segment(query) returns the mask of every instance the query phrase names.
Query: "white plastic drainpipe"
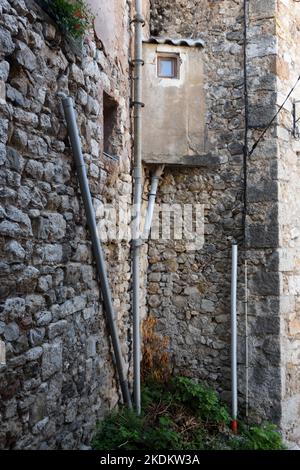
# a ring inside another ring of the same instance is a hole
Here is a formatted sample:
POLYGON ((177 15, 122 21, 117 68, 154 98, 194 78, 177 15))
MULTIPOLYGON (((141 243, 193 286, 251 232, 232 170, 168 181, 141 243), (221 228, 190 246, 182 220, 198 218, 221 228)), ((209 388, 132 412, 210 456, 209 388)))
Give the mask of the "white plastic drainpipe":
POLYGON ((232 259, 231 282, 231 375, 232 397, 232 415, 231 428, 234 433, 238 432, 237 431, 237 419, 238 407, 237 384, 237 276, 238 254, 238 247, 235 241, 232 244, 232 259))
POLYGON ((153 216, 155 204, 156 197, 158 186, 159 180, 163 173, 164 169, 164 165, 159 165, 156 169, 151 178, 151 186, 150 191, 147 208, 142 238, 144 239, 142 240, 148 240, 150 233, 153 216))

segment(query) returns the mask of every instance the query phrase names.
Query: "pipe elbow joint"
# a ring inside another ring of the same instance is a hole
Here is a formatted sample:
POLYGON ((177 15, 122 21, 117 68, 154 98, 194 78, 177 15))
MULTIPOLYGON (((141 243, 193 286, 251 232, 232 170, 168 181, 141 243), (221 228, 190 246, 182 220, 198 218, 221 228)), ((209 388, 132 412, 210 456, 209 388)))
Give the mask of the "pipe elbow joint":
POLYGON ((57 96, 63 99, 71 98, 67 95, 67 94, 62 91, 58 91, 57 94, 57 96))

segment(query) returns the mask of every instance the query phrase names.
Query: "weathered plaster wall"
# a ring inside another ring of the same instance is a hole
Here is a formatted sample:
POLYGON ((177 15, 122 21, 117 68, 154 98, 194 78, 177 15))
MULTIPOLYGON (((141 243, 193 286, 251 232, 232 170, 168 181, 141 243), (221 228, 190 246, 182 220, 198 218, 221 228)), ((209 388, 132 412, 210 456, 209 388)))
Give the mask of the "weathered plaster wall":
POLYGON ((203 74, 202 48, 177 46, 165 44, 161 45, 144 43, 143 48, 143 55, 145 64, 143 68, 143 99, 145 106, 143 113, 143 126, 144 130, 143 141, 143 161, 149 163, 155 162, 171 164, 180 163, 183 157, 205 153, 205 140, 204 136, 205 126, 205 108, 203 74), (178 54, 178 78, 160 78, 157 73, 157 55, 162 53, 178 54))
MULTIPOLYGON (((206 146, 212 156, 201 169, 166 169, 159 191, 159 202, 180 204, 205 203, 205 246, 193 252, 187 251, 184 243, 171 241, 151 242, 149 248, 148 301, 150 313, 158 317, 161 332, 170 337, 175 370, 198 377, 218 389, 227 400, 230 396, 230 238, 235 238, 242 244, 243 183, 244 105, 243 49, 244 39, 243 16, 243 1, 188 1, 152 0, 151 33, 158 36, 203 38, 205 45, 203 52, 206 111, 206 146)), ((280 327, 279 316, 277 153, 277 146, 273 128, 249 160, 248 183, 247 252, 242 251, 239 260, 239 393, 243 408, 245 388, 245 358, 243 288, 244 273, 243 258, 247 255, 249 280, 250 366, 250 414, 257 420, 267 418, 279 422, 281 414, 280 327)), ((248 22, 247 66, 249 79, 249 146, 257 137, 276 111, 276 63, 277 45, 275 25, 275 2, 251 1, 248 22)))
POLYGON ((91 12, 94 14, 95 18, 94 22, 96 34, 103 44, 103 49, 109 57, 119 63, 119 67, 123 67, 123 72, 125 72, 128 66, 128 41, 123 41, 120 39, 126 37, 128 30, 128 10, 130 3, 126 0, 87 0, 87 4, 90 5, 91 12))
MULTIPOLYGON (((71 95, 75 101, 88 175, 96 210, 103 201, 115 208, 120 198, 131 201, 130 85, 128 80, 129 38, 129 8, 125 0, 117 3, 120 10, 114 12, 114 43, 108 49, 113 47, 116 55, 112 56, 90 37, 85 43, 82 56, 74 54, 65 43, 58 29, 33 2, 20 0, 0 0, 0 146, 1 210, 0 215, 1 285, 0 339, 5 342, 7 362, 0 370, 0 447, 33 449, 76 448, 89 443, 96 422, 106 411, 117 403, 119 396, 96 275, 91 253, 90 237, 86 229, 85 218, 62 111, 57 92, 61 90, 71 95), (102 155, 103 135, 102 96, 104 90, 118 102, 116 132, 119 163, 113 163, 102 155)), ((130 252, 128 240, 120 242, 110 240, 105 249, 124 358, 130 357, 130 293, 130 252)), ((99 217, 107 217, 107 213, 98 210, 99 217)))

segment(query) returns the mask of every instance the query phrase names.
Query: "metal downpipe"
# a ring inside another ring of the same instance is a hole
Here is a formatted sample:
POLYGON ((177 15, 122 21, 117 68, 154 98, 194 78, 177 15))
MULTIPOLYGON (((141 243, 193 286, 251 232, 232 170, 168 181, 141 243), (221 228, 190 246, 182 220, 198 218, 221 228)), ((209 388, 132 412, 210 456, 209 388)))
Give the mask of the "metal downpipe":
POLYGON ((133 363, 134 385, 134 403, 137 414, 141 413, 141 386, 140 371, 141 351, 140 328, 140 248, 141 244, 140 229, 142 194, 142 125, 141 121, 142 95, 142 67, 143 63, 142 54, 142 29, 144 22, 142 14, 142 0, 135 0, 135 16, 133 20, 135 27, 134 77, 134 174, 134 201, 132 249, 132 275, 133 297, 132 313, 133 317, 133 363))
POLYGON ((69 136, 73 153, 81 192, 86 214, 87 221, 92 241, 92 245, 97 268, 106 316, 113 347, 118 375, 124 403, 131 407, 131 401, 127 379, 124 372, 123 360, 121 350, 119 339, 115 323, 115 316, 110 288, 105 264, 105 260, 100 240, 98 236, 96 221, 85 165, 82 153, 81 144, 72 99, 69 97, 63 97, 62 102, 68 129, 69 136))
POLYGON ((237 384, 237 276, 238 254, 238 247, 235 241, 232 244, 232 259, 231 282, 231 376, 232 398, 232 415, 231 428, 234 433, 238 432, 237 431, 237 419, 238 407, 237 384))

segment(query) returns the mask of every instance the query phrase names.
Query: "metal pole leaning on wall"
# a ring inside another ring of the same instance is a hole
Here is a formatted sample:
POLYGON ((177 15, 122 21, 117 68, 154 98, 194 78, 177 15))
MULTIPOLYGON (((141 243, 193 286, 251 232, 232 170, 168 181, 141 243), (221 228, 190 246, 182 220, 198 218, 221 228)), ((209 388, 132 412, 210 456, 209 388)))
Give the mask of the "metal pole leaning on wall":
POLYGON ((99 237, 98 237, 96 221, 85 165, 82 153, 81 144, 72 99, 69 97, 63 97, 62 102, 68 129, 69 136, 73 153, 81 192, 86 214, 87 221, 92 241, 92 245, 98 273, 106 316, 112 342, 120 385, 124 402, 131 408, 131 401, 128 384, 124 371, 123 361, 119 339, 115 323, 115 317, 110 287, 106 270, 104 255, 99 237))
POLYGON ((143 64, 142 53, 142 29, 144 22, 142 11, 142 4, 141 0, 135 0, 135 16, 133 20, 135 27, 135 50, 133 63, 134 63, 134 146, 134 205, 133 231, 132 244, 132 274, 133 296, 132 315, 133 313, 133 350, 134 396, 134 403, 137 414, 141 413, 141 386, 140 371, 141 351, 140 328, 140 249, 141 245, 140 228, 141 213, 142 191, 142 138, 141 109, 143 105, 142 100, 142 68, 143 64))
POLYGON ((237 277, 238 255, 238 247, 235 241, 232 244, 232 256, 231 279, 231 375, 232 397, 232 415, 231 428, 234 433, 238 432, 237 431, 237 419, 238 407, 237 384, 237 277))

